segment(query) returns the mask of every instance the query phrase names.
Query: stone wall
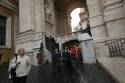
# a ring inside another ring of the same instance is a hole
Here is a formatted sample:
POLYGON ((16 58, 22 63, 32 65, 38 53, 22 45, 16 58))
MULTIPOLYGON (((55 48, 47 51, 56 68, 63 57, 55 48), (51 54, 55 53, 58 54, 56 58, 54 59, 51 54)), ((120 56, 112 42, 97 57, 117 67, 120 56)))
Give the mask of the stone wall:
POLYGON ((40 45, 42 41, 44 44, 45 28, 45 20, 44 5, 44 0, 20 0, 19 3, 20 6, 19 7, 20 10, 19 11, 20 19, 19 17, 20 23, 19 23, 20 25, 19 30, 19 34, 17 34, 16 39, 16 53, 19 48, 24 48, 28 54, 28 52, 32 52, 34 48, 40 48, 40 45))
POLYGON ((110 46, 106 45, 106 41, 109 40, 121 38, 124 38, 125 32, 125 18, 124 5, 124 1, 122 0, 104 0, 102 3, 102 0, 97 0, 91 1, 93 0, 87 0, 87 3, 90 17, 89 18, 91 27, 91 31, 93 36, 95 48, 96 56, 101 57, 108 57, 110 56, 109 51, 109 47, 110 46))
POLYGON ((110 53, 107 53, 108 48, 106 47, 105 42, 105 41, 107 37, 107 30, 105 25, 104 16, 102 10, 103 6, 102 8, 102 5, 99 4, 101 4, 100 0, 93 0, 95 1, 91 0, 87 0, 87 4, 89 13, 89 19, 91 28, 92 36, 94 41, 93 45, 94 43, 94 47, 95 51, 97 57, 103 57, 108 55, 110 53))
MULTIPOLYGON (((66 12, 61 13, 57 11, 55 12, 54 6, 54 2, 51 0, 28 0, 22 1, 24 0, 20 0, 19 5, 20 3, 20 24, 19 35, 17 35, 16 44, 16 49, 23 47, 27 49, 27 51, 32 51, 33 48, 39 48, 41 42, 43 42, 45 48, 45 42, 44 38, 45 34, 54 36, 56 31, 58 36, 60 34, 66 34, 68 29, 66 29, 68 26, 68 19, 66 15, 66 12), (55 20, 55 16, 56 18, 56 23, 55 20)), ((124 6, 125 0, 86 0, 87 4, 87 6, 89 13, 89 19, 91 28, 92 36, 94 41, 95 53, 96 51, 96 56, 101 57, 108 57, 110 56, 109 52, 109 48, 107 44, 106 45, 107 40, 117 39, 120 38, 124 38, 125 34, 125 4, 124 6)), ((76 7, 78 7, 78 5, 73 5, 76 7)))
POLYGON ((124 34, 125 30, 125 23, 124 25, 125 21, 125 13, 123 7, 123 2, 122 4, 121 0, 108 1, 108 0, 107 1, 105 5, 104 14, 105 23, 106 21, 106 26, 108 31, 108 35, 109 39, 114 38, 119 38, 125 35, 125 32, 124 34))

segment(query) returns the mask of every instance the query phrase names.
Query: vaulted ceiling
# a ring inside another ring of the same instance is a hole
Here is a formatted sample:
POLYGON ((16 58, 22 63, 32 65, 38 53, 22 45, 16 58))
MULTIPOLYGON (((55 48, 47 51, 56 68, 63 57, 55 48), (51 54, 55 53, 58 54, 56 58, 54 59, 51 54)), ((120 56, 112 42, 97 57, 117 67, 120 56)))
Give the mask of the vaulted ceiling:
POLYGON ((61 12, 62 10, 63 12, 66 6, 71 0, 55 0, 55 4, 54 2, 56 11, 61 12))
POLYGON ((55 0, 55 4, 54 2, 56 12, 61 13, 66 11, 64 10, 71 9, 71 10, 78 7, 86 7, 86 3, 85 0, 55 0))

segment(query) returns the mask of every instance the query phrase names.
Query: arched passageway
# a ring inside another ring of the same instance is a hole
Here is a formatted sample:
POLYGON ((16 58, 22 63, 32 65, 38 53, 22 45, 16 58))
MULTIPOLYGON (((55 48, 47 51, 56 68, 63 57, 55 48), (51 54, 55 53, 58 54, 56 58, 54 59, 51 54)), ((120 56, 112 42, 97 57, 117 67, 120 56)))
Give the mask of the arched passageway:
POLYGON ((86 5, 86 1, 84 0, 83 1, 79 0, 62 0, 64 1, 55 0, 55 5, 54 3, 55 9, 56 23, 56 30, 57 34, 56 32, 57 35, 66 34, 72 32, 71 25, 71 21, 72 17, 71 19, 71 13, 74 9, 79 8, 84 8, 87 13, 88 11, 86 10, 88 10, 86 5))
MULTIPOLYGON (((82 50, 80 46, 80 42, 77 40, 71 40, 66 42, 65 41, 62 45, 62 49, 63 48, 67 47, 71 52, 72 50, 70 49, 74 48, 75 52, 76 50, 78 64, 79 66, 79 64, 83 64, 83 57, 85 56, 82 56, 82 50)), ((71 56, 71 55, 70 54, 70 56, 71 56)))

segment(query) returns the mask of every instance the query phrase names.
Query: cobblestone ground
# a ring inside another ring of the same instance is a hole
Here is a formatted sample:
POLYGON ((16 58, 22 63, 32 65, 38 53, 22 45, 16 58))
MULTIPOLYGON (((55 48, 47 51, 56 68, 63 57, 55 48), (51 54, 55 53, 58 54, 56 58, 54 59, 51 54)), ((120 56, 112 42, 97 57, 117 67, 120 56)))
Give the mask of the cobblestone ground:
MULTIPOLYGON (((45 64, 47 65, 43 65, 36 67, 32 67, 31 71, 29 77, 28 75, 27 83, 115 83, 100 67, 96 64, 83 65, 76 69, 70 69, 64 66, 58 66, 60 67, 54 66, 51 64, 45 64)), ((0 67, 0 83, 11 83, 8 79, 8 75, 7 71, 8 65, 5 65, 0 67)))

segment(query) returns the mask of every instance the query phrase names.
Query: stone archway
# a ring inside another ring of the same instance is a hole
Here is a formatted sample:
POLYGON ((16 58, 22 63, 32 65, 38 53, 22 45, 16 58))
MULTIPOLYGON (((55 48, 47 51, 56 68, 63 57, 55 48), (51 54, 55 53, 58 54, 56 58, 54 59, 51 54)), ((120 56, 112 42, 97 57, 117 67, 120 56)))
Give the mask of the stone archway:
POLYGON ((66 6, 66 8, 65 9, 67 17, 68 24, 68 28, 71 32, 71 21, 72 17, 71 19, 71 13, 74 9, 79 8, 84 8, 86 12, 88 10, 86 4, 85 0, 84 1, 84 2, 79 1, 81 0, 75 0, 71 2, 66 6))
MULTIPOLYGON (((57 13, 62 15, 62 19, 60 19, 56 19, 58 26, 56 26, 56 27, 58 34, 56 35, 59 35, 61 31, 64 35, 65 34, 69 32, 70 32, 72 31, 67 29, 71 29, 70 22, 70 18, 71 20, 70 14, 72 10, 79 7, 81 8, 85 8, 86 12, 87 10, 89 14, 88 20, 89 18, 91 28, 92 36, 94 40, 94 42, 97 42, 93 44, 95 45, 94 47, 97 53, 96 52, 97 56, 100 56, 100 55, 102 53, 105 55, 101 55, 102 56, 108 55, 109 54, 108 52, 108 48, 105 44, 105 39, 107 38, 107 34, 106 27, 104 23, 104 18, 102 12, 103 14, 102 10, 103 6, 101 2, 101 0, 93 0, 95 1, 91 0, 62 0, 64 1, 55 0, 56 5, 55 8, 55 9, 57 13), (95 48, 100 48, 101 50, 101 51, 97 49, 95 48), (64 19, 66 20, 63 21, 61 20, 64 19), (103 42, 98 42, 101 40, 103 42), (61 3, 64 5, 59 4, 61 3), (64 23, 66 24, 63 24, 64 23), (105 48, 102 48, 103 47, 105 48), (105 51, 102 51, 103 50, 105 51)), ((56 16, 58 16, 57 14, 56 16)))
POLYGON ((55 7, 55 9, 56 15, 55 13, 56 19, 56 29, 57 35, 64 34, 66 34, 72 32, 71 27, 71 16, 70 15, 72 11, 76 8, 85 8, 86 12, 88 10, 86 5, 87 5, 85 0, 81 1, 82 0, 66 0, 68 1, 64 0, 62 1, 56 0, 55 1, 55 5, 54 3, 55 7))
POLYGON ((62 43, 62 48, 65 47, 65 46, 70 48, 71 47, 79 44, 80 42, 76 39, 72 40, 69 40, 62 43))

